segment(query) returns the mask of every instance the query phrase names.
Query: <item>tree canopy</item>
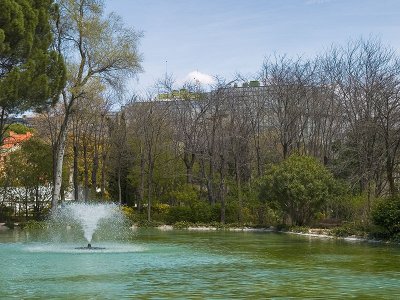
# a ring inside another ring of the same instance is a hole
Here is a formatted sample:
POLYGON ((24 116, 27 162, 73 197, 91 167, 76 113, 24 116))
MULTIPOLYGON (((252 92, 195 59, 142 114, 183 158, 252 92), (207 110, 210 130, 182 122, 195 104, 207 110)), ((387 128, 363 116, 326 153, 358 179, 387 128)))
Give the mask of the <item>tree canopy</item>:
POLYGON ((66 73, 63 58, 59 53, 51 49, 53 39, 50 24, 50 20, 57 11, 57 7, 49 0, 0 0, 0 107, 1 111, 0 130, 0 138, 4 131, 4 123, 9 115, 32 109, 40 109, 56 100, 65 83, 66 73))
POLYGON ((68 82, 62 93, 64 114, 62 123, 58 130, 58 135, 53 144, 54 170, 54 184, 52 200, 52 206, 55 208, 60 198, 62 169, 68 129, 70 121, 81 101, 90 96, 90 91, 94 84, 100 83, 103 87, 120 94, 124 91, 124 84, 129 76, 134 76, 141 71, 141 58, 137 48, 140 34, 131 28, 127 28, 120 17, 114 14, 103 16, 104 2, 96 0, 57 0, 60 13, 60 17, 56 23, 55 30, 58 42, 57 47, 59 53, 63 53, 68 65, 68 82))
POLYGON ((294 224, 299 225, 305 225, 309 223, 322 206, 333 194, 334 180, 332 174, 319 162, 315 158, 304 156, 291 155, 288 159, 272 167, 264 178, 263 193, 263 197, 274 204, 280 210, 289 216, 294 224))

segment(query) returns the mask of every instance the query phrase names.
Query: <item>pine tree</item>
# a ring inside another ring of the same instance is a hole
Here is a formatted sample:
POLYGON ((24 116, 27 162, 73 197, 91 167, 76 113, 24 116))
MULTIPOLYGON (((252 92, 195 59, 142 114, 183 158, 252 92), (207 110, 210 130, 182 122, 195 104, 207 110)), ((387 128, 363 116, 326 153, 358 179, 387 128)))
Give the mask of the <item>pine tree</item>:
POLYGON ((6 124, 9 117, 29 110, 39 110, 51 104, 57 100, 59 94, 65 83, 66 73, 63 58, 58 52, 51 49, 52 45, 51 18, 57 11, 57 7, 49 0, 0 0, 0 119, 0 143, 6 128, 6 124))

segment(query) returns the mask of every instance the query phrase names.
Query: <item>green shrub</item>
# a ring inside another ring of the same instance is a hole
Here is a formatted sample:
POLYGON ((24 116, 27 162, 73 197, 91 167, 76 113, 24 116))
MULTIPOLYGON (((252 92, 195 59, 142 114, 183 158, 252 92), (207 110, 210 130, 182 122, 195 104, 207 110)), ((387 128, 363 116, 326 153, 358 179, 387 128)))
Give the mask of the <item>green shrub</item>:
POLYGON ((199 197, 199 192, 193 185, 185 184, 178 187, 174 190, 170 192, 170 196, 178 205, 191 206, 198 201, 199 197))
POLYGON ((392 197, 390 198, 385 198, 378 201, 372 211, 372 219, 375 224, 383 227, 393 236, 400 233, 400 197, 392 197))
POLYGON ((355 235, 356 233, 355 229, 353 227, 346 225, 341 225, 343 226, 336 227, 332 229, 331 228, 330 234, 337 237, 346 237, 355 235))
MULTIPOLYGON (((239 209, 240 209, 238 204, 239 203, 231 201, 233 202, 228 203, 225 208, 225 223, 229 224, 230 223, 238 223, 239 221, 239 209)), ((248 209, 246 207, 242 207, 242 221, 249 221, 248 213, 248 209)), ((220 221, 221 207, 219 204, 218 206, 217 206, 219 210, 217 214, 218 215, 218 219, 216 220, 220 221)))
POLYGON ((23 224, 23 228, 27 230, 31 230, 46 229, 48 225, 46 222, 42 221, 40 221, 30 220, 23 224))
POLYGON ((264 202, 269 202, 276 208, 291 218, 292 224, 301 226, 310 224, 315 216, 327 202, 331 198, 335 195, 336 187, 337 184, 332 175, 322 164, 312 157, 293 155, 284 161, 272 167, 264 178, 260 195, 264 202))
POLYGON ((309 231, 310 227, 306 226, 289 225, 285 224, 277 224, 276 226, 276 230, 279 231, 287 232, 302 233, 309 233, 309 231))
POLYGON ((386 229, 380 226, 372 224, 369 228, 368 231, 368 237, 372 239, 381 240, 389 240, 395 238, 390 235, 390 234, 386 229))
POLYGON ((329 200, 328 206, 332 212, 330 213, 331 217, 338 219, 350 221, 356 220, 358 221, 365 220, 369 217, 366 213, 368 204, 368 198, 364 195, 344 195, 341 197, 336 197, 330 201, 329 200))
POLYGON ((251 223, 256 224, 262 227, 266 227, 273 226, 279 223, 278 221, 282 217, 278 215, 277 210, 272 209, 268 204, 264 203, 257 203, 251 207, 251 223))
POLYGON ((176 206, 170 207, 167 215, 166 216, 166 222, 169 224, 174 224, 178 222, 182 222, 184 221, 192 223, 207 223, 215 221, 218 221, 219 215, 219 210, 216 214, 216 209, 205 201, 197 200, 196 202, 192 202, 190 206, 176 206))
POLYGON ((349 222, 337 227, 331 229, 330 234, 337 237, 345 237, 354 236, 363 238, 367 238, 370 237, 370 225, 366 223, 356 222, 349 222))
POLYGON ((170 207, 168 204, 160 203, 156 203, 151 207, 152 213, 156 213, 161 215, 165 215, 168 214, 170 207))
POLYGON ((0 204, 0 221, 9 221, 12 217, 14 215, 14 211, 12 207, 9 207, 2 204, 0 204))
POLYGON ((180 222, 188 221, 193 219, 191 215, 192 215, 192 211, 190 207, 180 206, 175 206, 170 208, 168 215, 166 216, 166 220, 168 224, 174 224, 180 222))
POLYGON ((157 227, 165 224, 162 223, 164 222, 156 221, 141 220, 136 223, 136 225, 139 227, 148 228, 152 228, 157 227))
POLYGON ((391 238, 391 242, 392 241, 396 243, 400 243, 400 233, 398 233, 394 234, 391 238))
POLYGON ((33 130, 33 129, 24 125, 20 123, 12 123, 14 124, 10 124, 7 128, 7 132, 6 130, 5 136, 9 136, 9 132, 12 131, 16 133, 17 134, 25 134, 28 132, 32 132, 33 130))
POLYGON ((121 209, 122 213, 126 219, 130 221, 131 223, 135 223, 139 222, 140 218, 139 214, 131 207, 125 206, 121 206, 121 209))

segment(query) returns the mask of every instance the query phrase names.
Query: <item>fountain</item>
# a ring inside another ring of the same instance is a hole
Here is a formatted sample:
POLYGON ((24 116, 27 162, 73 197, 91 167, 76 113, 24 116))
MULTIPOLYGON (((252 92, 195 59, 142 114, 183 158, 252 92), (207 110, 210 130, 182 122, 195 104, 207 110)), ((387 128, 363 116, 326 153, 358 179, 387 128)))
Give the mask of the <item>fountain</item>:
POLYGON ((109 227, 118 226, 122 226, 124 218, 118 206, 112 203, 88 203, 76 202, 72 203, 66 204, 59 208, 53 213, 51 218, 53 222, 61 223, 63 227, 70 227, 71 224, 78 223, 81 227, 83 231, 83 235, 87 242, 87 246, 81 247, 77 247, 74 249, 85 250, 102 250, 106 248, 102 247, 96 247, 92 246, 93 235, 100 225, 107 223, 109 227))
POLYGON ((92 247, 90 243, 87 243, 89 244, 85 247, 77 247, 74 249, 85 250, 103 250, 107 248, 102 247, 92 247))
POLYGON ((216 231, 210 232, 188 231, 163 231, 155 229, 141 228, 133 232, 124 220, 117 206, 113 205, 73 203, 60 208, 45 227, 8 230, 0 232, 0 299, 79 299, 160 298, 208 298, 212 299, 249 298, 255 299, 272 298, 279 294, 284 298, 374 298, 397 299, 399 294, 400 248, 397 244, 348 243, 333 239, 316 239, 302 236, 286 235, 269 232, 264 233, 216 231), (92 251, 96 245, 107 249, 92 251), (221 284, 220 278, 230 278, 221 284), (85 249, 76 249, 81 244, 85 249))

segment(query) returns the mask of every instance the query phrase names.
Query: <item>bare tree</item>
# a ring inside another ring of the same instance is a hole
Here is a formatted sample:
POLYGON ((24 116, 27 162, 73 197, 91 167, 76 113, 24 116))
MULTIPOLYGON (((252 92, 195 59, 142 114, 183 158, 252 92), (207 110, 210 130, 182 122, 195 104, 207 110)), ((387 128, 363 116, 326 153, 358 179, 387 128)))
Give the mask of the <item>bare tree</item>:
POLYGON ((267 60, 263 66, 263 84, 268 88, 269 98, 269 108, 271 112, 271 124, 276 132, 282 148, 282 155, 284 159, 294 151, 302 151, 303 147, 302 141, 304 137, 305 130, 308 123, 308 116, 307 111, 310 88, 315 68, 312 62, 299 59, 295 60, 288 59, 286 56, 275 57, 275 61, 267 60))
POLYGON ((150 93, 145 101, 136 101, 127 108, 127 114, 129 121, 129 131, 134 134, 134 138, 140 149, 139 155, 140 165, 140 185, 139 190, 140 198, 140 202, 144 203, 145 185, 147 190, 147 215, 148 221, 151 221, 151 211, 154 188, 154 173, 157 161, 159 157, 165 150, 162 142, 165 137, 165 131, 171 128, 168 119, 170 102, 166 101, 156 101, 150 93))
POLYGON ((116 174, 117 183, 118 199, 118 204, 123 204, 122 191, 122 182, 124 170, 128 168, 130 157, 127 141, 127 132, 126 115, 124 110, 120 111, 122 112, 116 114, 114 118, 111 120, 109 125, 110 127, 109 132, 110 136, 109 138, 111 145, 109 159, 112 166, 112 172, 116 174))
POLYGON ((139 36, 137 32, 124 27, 122 21, 115 15, 111 14, 106 19, 102 15, 103 5, 101 1, 91 0, 59 0, 60 15, 55 24, 55 33, 59 52, 63 54, 66 58, 69 76, 68 85, 61 95, 64 106, 64 120, 59 129, 54 149, 54 183, 52 201, 52 207, 56 207, 60 196, 61 178, 66 139, 71 116, 74 111, 75 104, 80 101, 85 94, 87 84, 95 78, 119 91, 125 78, 136 74, 140 69, 140 58, 136 49, 139 36))
POLYGON ((208 105, 204 105, 205 92, 199 84, 186 83, 179 93, 175 94, 171 93, 172 98, 170 109, 171 107, 171 114, 175 124, 174 128, 176 144, 182 148, 181 156, 186 169, 186 179, 188 184, 193 184, 193 168, 198 157, 200 148, 201 138, 204 129, 201 125, 202 120, 207 112, 208 105))
POLYGON ((394 184, 393 171, 398 144, 395 136, 399 134, 396 125, 398 117, 396 110, 397 106, 396 91, 398 71, 397 60, 392 51, 382 46, 379 41, 373 39, 365 40, 361 39, 347 43, 347 47, 332 47, 325 60, 325 75, 329 78, 331 87, 339 99, 342 108, 348 139, 348 145, 352 145, 353 157, 357 162, 357 172, 353 173, 354 178, 359 182, 361 192, 366 191, 369 200, 371 195, 379 193, 383 189, 378 189, 382 170, 386 164, 386 175, 390 190, 392 194, 396 193, 396 188, 394 184))

